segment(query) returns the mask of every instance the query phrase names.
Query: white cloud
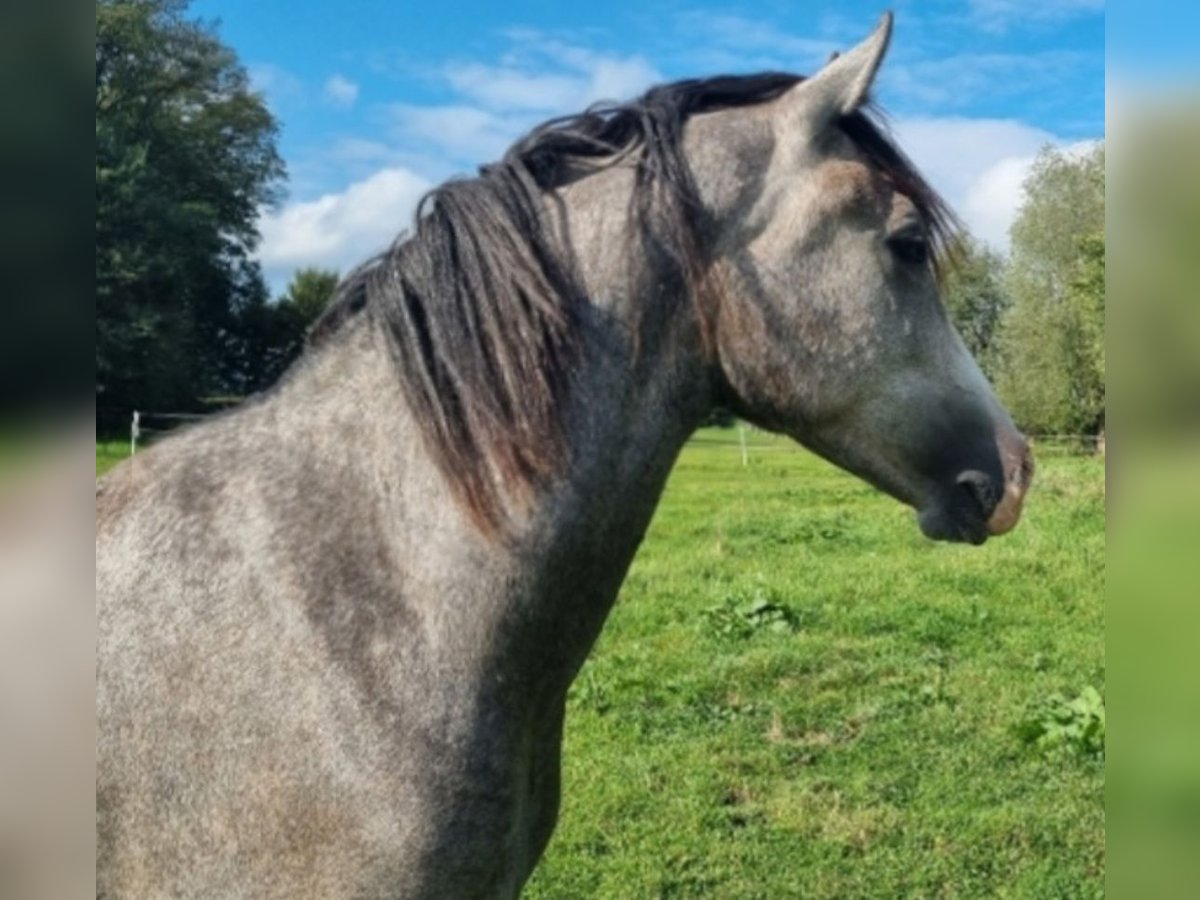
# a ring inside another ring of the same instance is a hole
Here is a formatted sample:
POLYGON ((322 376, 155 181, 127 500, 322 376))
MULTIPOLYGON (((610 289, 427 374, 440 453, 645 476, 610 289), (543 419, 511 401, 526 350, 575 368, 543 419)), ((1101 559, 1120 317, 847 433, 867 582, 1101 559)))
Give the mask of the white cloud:
POLYGON ((432 145, 464 163, 477 164, 499 158, 520 133, 535 123, 542 116, 516 115, 503 115, 470 105, 424 106, 393 104, 389 112, 398 132, 397 137, 404 141, 416 141, 432 145))
POLYGON ((338 106, 347 107, 353 106, 358 97, 359 89, 358 84, 339 74, 335 74, 326 81, 324 88, 324 94, 326 99, 338 106))
POLYGON ((256 63, 248 66, 247 71, 251 89, 264 95, 273 106, 282 102, 300 98, 304 92, 304 85, 297 76, 280 66, 270 63, 256 63))
POLYGON ((596 57, 588 66, 588 80, 578 99, 579 110, 598 101, 623 101, 632 99, 653 85, 664 80, 662 75, 641 57, 619 58, 596 57))
POLYGON ((977 177, 968 189, 959 210, 973 234, 997 248, 1007 250, 1009 242, 1009 231, 1023 201, 1022 185, 1035 158, 1031 156, 1007 157, 992 165, 977 177))
POLYGON ((456 91, 487 107, 503 109, 529 109, 534 110, 561 109, 569 105, 580 89, 579 80, 563 74, 531 74, 509 68, 495 67, 479 64, 469 64, 449 68, 446 73, 448 81, 456 91))
POLYGON ((937 190, 942 193, 962 218, 972 234, 1004 252, 1009 247, 1009 230, 1023 202, 1023 183, 1039 152, 1049 144, 1069 154, 1082 155, 1096 146, 1094 141, 1066 142, 1051 133, 1014 120, 955 118, 928 118, 897 121, 894 128, 897 140, 937 190))
POLYGON ((1037 154, 1045 145, 1068 146, 1051 133, 1014 120, 957 118, 926 118, 896 121, 893 128, 897 140, 937 190, 944 195, 975 236, 1002 250, 1007 250, 1009 242, 1008 231, 1022 202, 1021 186, 1037 154))
POLYGON ((894 122, 891 129, 898 143, 929 177, 936 187, 952 199, 961 199, 980 174, 1004 158, 1034 155, 1044 144, 1056 142, 1051 133, 1016 120, 956 117, 902 118, 894 122))
POLYGON ((344 272, 386 247, 410 222, 418 200, 432 185, 423 178, 404 168, 385 168, 337 193, 329 193, 314 200, 289 204, 277 212, 264 212, 259 222, 262 239, 258 255, 272 284, 278 284, 297 268, 305 266, 332 267, 344 272))
POLYGON ((593 53, 582 48, 552 42, 541 46, 541 51, 548 59, 539 60, 539 65, 517 66, 518 59, 510 56, 508 65, 492 66, 475 63, 449 66, 445 73, 450 85, 466 98, 488 109, 501 111, 534 110, 546 113, 565 114, 576 112, 597 101, 629 99, 662 79, 661 75, 641 57, 616 57, 593 53))
POLYGON ((435 149, 460 165, 473 166, 500 158, 516 138, 549 116, 574 114, 597 102, 628 100, 664 78, 641 57, 605 55, 531 30, 511 30, 506 34, 514 46, 501 57, 500 64, 458 63, 446 66, 441 73, 458 97, 458 102, 436 106, 393 104, 387 110, 394 127, 393 135, 398 144, 435 149))

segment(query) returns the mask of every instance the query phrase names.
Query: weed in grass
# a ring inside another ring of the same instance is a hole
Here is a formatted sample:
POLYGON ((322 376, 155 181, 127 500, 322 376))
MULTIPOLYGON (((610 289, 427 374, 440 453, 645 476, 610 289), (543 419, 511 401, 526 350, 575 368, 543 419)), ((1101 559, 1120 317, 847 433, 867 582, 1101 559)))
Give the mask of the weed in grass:
POLYGON ((702 621, 707 634, 724 639, 746 639, 761 631, 767 631, 777 634, 791 634, 800 629, 800 618, 788 605, 776 601, 763 588, 757 588, 748 595, 736 593, 728 596, 720 603, 705 609, 702 614, 702 621))
POLYGON ((1087 686, 1077 696, 1069 699, 1061 694, 1053 694, 1040 701, 1032 715, 1016 726, 1016 734, 1027 745, 1049 754, 1065 753, 1095 760, 1103 760, 1105 745, 1105 708, 1103 698, 1093 686, 1087 686))

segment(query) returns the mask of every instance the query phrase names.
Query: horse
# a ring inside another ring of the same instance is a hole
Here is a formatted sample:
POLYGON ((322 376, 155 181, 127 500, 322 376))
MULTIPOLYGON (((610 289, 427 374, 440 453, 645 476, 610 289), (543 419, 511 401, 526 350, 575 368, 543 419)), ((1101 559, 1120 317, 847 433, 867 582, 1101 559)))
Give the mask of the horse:
POLYGON ((714 77, 661 84, 630 103, 601 106, 539 126, 474 177, 446 182, 422 201, 411 232, 348 276, 281 383, 232 412, 165 439, 117 467, 97 485, 97 872, 99 896, 514 898, 531 874, 555 828, 560 796, 560 755, 567 690, 598 636, 683 443, 717 406, 787 436, 912 507, 925 536, 979 544, 1016 526, 1032 472, 1032 453, 947 318, 937 278, 957 227, 952 213, 881 126, 867 95, 890 42, 888 14, 869 37, 807 78, 785 73, 714 77))

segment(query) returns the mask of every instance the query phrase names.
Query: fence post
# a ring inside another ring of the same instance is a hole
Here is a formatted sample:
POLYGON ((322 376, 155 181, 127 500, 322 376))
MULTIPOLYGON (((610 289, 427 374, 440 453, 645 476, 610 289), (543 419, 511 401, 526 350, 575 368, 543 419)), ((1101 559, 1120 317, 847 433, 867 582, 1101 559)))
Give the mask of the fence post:
POLYGON ((130 436, 130 456, 134 455, 136 452, 137 441, 140 434, 140 415, 139 411, 135 409, 132 414, 132 418, 130 436))
POLYGON ((740 422, 738 427, 739 433, 741 453, 741 458, 743 467, 748 466, 748 453, 746 441, 745 428, 740 422))

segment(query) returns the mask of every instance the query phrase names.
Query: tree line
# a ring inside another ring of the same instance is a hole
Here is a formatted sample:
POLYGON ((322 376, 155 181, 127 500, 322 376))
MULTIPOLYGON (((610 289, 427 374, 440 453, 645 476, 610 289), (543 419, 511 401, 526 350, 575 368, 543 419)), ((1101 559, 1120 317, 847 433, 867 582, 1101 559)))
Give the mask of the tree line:
POLYGON ((272 302, 255 256, 259 210, 280 201, 286 172, 277 149, 278 124, 232 51, 220 42, 212 25, 187 18, 185 0, 98 0, 96 32, 96 399, 99 425, 125 423, 130 409, 198 410, 212 397, 244 395, 269 385, 299 350, 305 330, 324 305, 337 282, 336 273, 313 270, 299 273, 284 296, 272 302))
MULTIPOLYGON (((244 396, 270 385, 301 350, 305 333, 337 288, 338 273, 316 269, 298 271, 282 297, 272 299, 255 256, 259 211, 281 201, 286 171, 277 149, 278 124, 231 49, 219 42, 214 26, 187 17, 187 0, 98 0, 96 42, 96 399, 99 428, 123 426, 131 409, 195 410, 216 398, 244 396)), ((1023 204, 1011 231, 1011 248, 1007 258, 965 234, 954 249, 943 283, 947 312, 1020 426, 1034 433, 1096 433, 1104 427, 1104 150, 1102 144, 1082 155, 1044 149, 1025 182, 1023 204)))
POLYGON ((963 238, 947 271, 943 294, 948 314, 1019 425, 1034 434, 1098 434, 1105 428, 1105 319, 1104 146, 1102 142, 1084 153, 1071 153, 1047 147, 1039 154, 1023 184, 1023 201, 1010 232, 1011 246, 1007 258, 970 238, 963 238))

